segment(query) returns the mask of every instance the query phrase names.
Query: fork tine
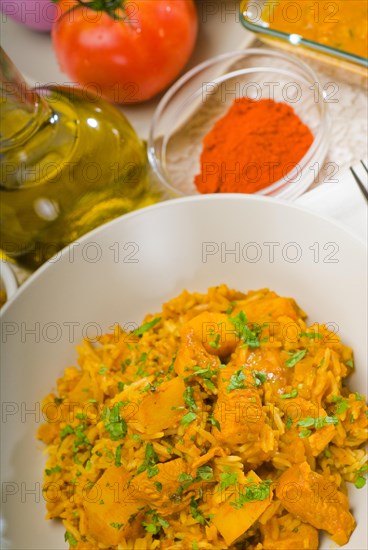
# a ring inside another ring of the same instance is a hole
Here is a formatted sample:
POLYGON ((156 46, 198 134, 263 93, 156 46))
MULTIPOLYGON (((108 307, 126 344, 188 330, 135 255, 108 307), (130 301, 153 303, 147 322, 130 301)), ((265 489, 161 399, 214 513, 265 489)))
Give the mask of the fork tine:
POLYGON ((368 174, 368 169, 364 162, 362 160, 360 161, 362 165, 368 174))
POLYGON ((368 192, 364 185, 352 167, 350 167, 350 169, 355 180, 358 185, 360 190, 368 202, 368 192))

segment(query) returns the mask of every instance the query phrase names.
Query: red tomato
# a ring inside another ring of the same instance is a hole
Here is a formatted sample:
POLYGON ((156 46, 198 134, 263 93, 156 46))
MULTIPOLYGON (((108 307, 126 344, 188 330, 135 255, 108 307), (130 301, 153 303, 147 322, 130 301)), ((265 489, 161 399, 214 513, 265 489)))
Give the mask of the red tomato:
MULTIPOLYGON (((53 43, 61 69, 71 78, 90 91, 100 93, 107 99, 120 103, 140 102, 151 98, 169 86, 181 72, 190 57, 195 43, 198 27, 197 13, 193 0, 146 0, 122 1, 120 9, 116 13, 121 19, 115 19, 105 11, 95 11, 73 0, 61 0, 60 4, 63 13, 54 26, 52 32, 53 43)), ((106 5, 119 4, 110 0, 106 5)))

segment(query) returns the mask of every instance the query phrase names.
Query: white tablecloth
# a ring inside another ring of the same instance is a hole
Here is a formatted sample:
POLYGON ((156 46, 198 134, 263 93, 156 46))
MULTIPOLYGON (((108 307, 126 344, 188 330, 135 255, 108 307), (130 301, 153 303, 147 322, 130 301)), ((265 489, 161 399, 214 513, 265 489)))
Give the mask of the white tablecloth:
MULTIPOLYGON (((338 221, 359 238, 367 243, 368 231, 368 204, 366 200, 354 179, 350 171, 345 171, 339 181, 335 183, 325 183, 319 186, 298 198, 295 203, 315 212, 338 221)), ((356 172, 362 179, 367 177, 362 166, 357 165, 356 172)))

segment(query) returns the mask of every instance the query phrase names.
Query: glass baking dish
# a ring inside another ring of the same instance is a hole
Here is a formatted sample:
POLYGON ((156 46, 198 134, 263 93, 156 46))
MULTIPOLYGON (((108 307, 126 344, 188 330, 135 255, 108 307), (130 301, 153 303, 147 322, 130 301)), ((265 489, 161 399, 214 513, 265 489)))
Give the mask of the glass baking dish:
MULTIPOLYGON (((367 57, 355 53, 348 48, 336 47, 326 44, 327 37, 320 41, 311 38, 322 26, 334 42, 340 37, 354 40, 355 27, 348 26, 348 22, 343 12, 350 3, 345 0, 342 13, 340 9, 341 0, 330 1, 324 0, 242 0, 240 6, 240 19, 245 28, 253 32, 260 34, 263 41, 272 43, 295 53, 295 48, 306 56, 317 58, 362 74, 367 74, 366 69, 368 65, 368 40, 366 35, 363 39, 363 45, 361 35, 354 44, 359 44, 367 57), (275 11, 282 10, 282 15, 275 11)), ((363 28, 366 29, 366 19, 362 19, 363 28)), ((360 4, 367 6, 366 0, 360 0, 360 4)))

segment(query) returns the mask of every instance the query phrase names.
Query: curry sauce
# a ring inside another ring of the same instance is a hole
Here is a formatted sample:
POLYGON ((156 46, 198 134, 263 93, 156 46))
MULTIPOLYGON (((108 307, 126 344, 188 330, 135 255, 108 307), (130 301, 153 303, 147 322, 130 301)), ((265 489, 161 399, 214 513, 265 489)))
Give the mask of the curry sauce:
POLYGON ((306 39, 340 50, 345 51, 360 57, 368 58, 368 28, 367 24, 368 10, 368 3, 364 0, 336 0, 332 1, 322 0, 280 0, 276 1, 272 0, 265 3, 262 15, 262 19, 273 29, 289 34, 297 34, 306 39))

